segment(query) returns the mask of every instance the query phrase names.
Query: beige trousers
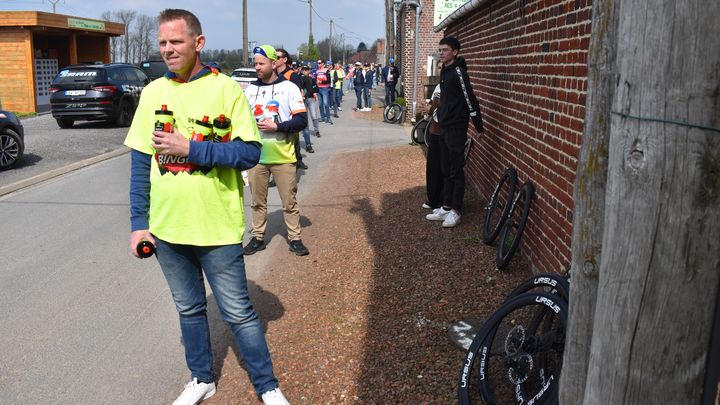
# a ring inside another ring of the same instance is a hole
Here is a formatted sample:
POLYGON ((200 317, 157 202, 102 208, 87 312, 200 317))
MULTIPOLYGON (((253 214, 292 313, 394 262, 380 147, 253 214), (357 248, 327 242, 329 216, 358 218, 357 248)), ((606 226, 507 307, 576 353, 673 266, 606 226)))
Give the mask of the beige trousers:
POLYGON ((272 174, 283 205, 284 218, 288 234, 288 239, 292 241, 301 239, 300 213, 296 198, 297 191, 296 168, 296 163, 286 164, 258 164, 249 171, 249 184, 252 195, 252 229, 251 234, 257 239, 264 239, 267 222, 267 199, 270 173, 272 174))

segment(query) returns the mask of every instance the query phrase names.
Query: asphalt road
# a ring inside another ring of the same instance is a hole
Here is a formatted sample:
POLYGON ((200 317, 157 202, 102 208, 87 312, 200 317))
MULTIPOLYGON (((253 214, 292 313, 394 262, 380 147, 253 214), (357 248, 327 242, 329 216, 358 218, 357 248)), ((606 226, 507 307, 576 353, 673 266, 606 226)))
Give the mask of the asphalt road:
MULTIPOLYGON (((154 259, 138 260, 129 254, 128 185, 129 155, 125 153, 87 167, 66 173, 0 197, 0 211, 3 219, 0 242, 0 348, 0 404, 117 404, 121 403, 152 404, 171 403, 188 379, 175 309, 158 265, 154 259)), ((50 170, 58 170, 86 159, 120 148, 126 130, 88 123, 71 130, 57 130, 51 117, 43 116, 25 121, 29 156, 24 166, 0 174, 1 184, 7 186, 50 170)), ((323 138, 313 140, 317 153, 305 157, 310 170, 299 172, 299 200, 302 211, 303 196, 315 191, 313 184, 321 177, 326 161, 345 150, 364 150, 407 143, 408 137, 400 127, 369 120, 351 118, 351 112, 345 112, 335 125, 322 127, 323 138)), ((271 189, 269 203, 268 249, 261 255, 248 256, 246 260, 251 289, 256 288, 252 280, 267 269, 269 258, 276 254, 288 254, 278 195, 271 189)), ((216 360, 221 361, 232 347, 231 337, 212 303, 209 312, 216 360)), ((312 254, 322 255, 308 244, 312 254)), ((246 200, 246 219, 250 215, 246 200)))
POLYGON ((23 119, 22 122, 25 129, 25 150, 23 160, 12 170, 0 171, 0 191, 8 188, 9 185, 37 176, 42 176, 48 173, 62 172, 62 168, 111 152, 125 150, 123 143, 128 128, 118 128, 101 121, 78 121, 72 129, 60 129, 50 114, 45 114, 39 116, 23 119))

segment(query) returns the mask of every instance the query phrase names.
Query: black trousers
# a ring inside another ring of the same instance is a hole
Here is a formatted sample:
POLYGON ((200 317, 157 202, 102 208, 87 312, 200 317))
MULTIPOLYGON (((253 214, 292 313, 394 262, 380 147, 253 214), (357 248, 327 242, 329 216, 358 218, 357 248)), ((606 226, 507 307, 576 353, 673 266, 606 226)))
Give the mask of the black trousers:
POLYGON ((463 125, 455 127, 443 127, 441 131, 440 141, 441 161, 441 168, 443 180, 443 205, 452 208, 459 212, 462 211, 465 188, 465 177, 464 168, 465 164, 464 151, 465 143, 467 139, 467 133, 469 122, 463 125))
POLYGON ((427 149, 426 164, 426 184, 427 202, 433 209, 441 207, 443 203, 443 178, 441 168, 440 134, 433 134, 428 131, 428 137, 426 140, 427 149))

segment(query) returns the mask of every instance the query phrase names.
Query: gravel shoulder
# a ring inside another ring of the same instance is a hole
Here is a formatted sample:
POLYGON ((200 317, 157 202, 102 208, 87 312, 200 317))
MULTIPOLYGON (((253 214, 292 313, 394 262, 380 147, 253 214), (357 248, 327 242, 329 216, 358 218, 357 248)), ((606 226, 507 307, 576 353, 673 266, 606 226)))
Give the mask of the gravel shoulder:
MULTIPOLYGON (((334 155, 324 168, 309 197, 300 202, 303 219, 303 240, 312 252, 308 257, 295 257, 284 249, 270 259, 269 270, 254 278, 249 268, 251 295, 265 327, 277 375, 284 392, 292 404, 327 404, 350 403, 373 404, 425 403, 447 404, 456 402, 456 383, 462 366, 463 354, 448 338, 447 328, 458 319, 485 319, 519 282, 531 274, 526 262, 517 257, 504 273, 495 269, 495 248, 483 244, 480 240, 483 202, 471 188, 466 194, 466 206, 462 222, 457 228, 443 229, 439 223, 424 220, 428 211, 419 207, 424 200, 424 157, 419 147, 400 146, 334 155)), ((219 392, 207 404, 258 403, 246 372, 237 364, 237 348, 232 346, 229 332, 219 319, 215 309, 210 309, 219 392)))

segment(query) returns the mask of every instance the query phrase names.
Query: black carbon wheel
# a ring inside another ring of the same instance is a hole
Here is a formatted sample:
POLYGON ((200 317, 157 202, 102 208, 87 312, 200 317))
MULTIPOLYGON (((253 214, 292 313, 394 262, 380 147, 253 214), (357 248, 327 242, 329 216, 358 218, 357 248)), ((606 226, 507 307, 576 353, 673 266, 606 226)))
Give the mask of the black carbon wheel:
POLYGON ((532 182, 528 181, 521 188, 514 200, 509 214, 501 232, 497 251, 496 264, 498 269, 504 270, 512 259, 519 245, 528 217, 534 193, 534 186, 532 182))
POLYGON ((499 180, 485 209, 482 237, 484 243, 489 245, 493 243, 501 231, 503 225, 511 207, 511 202, 513 198, 517 181, 517 173, 515 169, 510 166, 504 173, 499 180))

